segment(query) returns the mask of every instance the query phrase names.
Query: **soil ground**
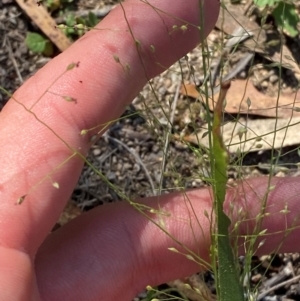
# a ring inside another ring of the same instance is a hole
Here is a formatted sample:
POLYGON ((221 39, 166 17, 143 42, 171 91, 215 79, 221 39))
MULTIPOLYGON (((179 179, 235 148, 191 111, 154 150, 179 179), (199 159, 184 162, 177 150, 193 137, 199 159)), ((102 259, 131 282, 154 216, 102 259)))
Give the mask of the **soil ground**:
MULTIPOLYGON (((105 175, 109 181, 121 189, 124 194, 132 198, 154 195, 149 176, 156 188, 160 183, 164 152, 167 120, 163 112, 171 112, 170 107, 176 97, 176 92, 181 85, 182 77, 187 81, 191 81, 191 65, 194 71, 193 78, 200 85, 203 78, 201 47, 198 47, 185 58, 151 82, 157 95, 153 95, 148 84, 127 110, 123 116, 131 115, 115 123, 91 150, 88 157, 95 167, 105 175), (145 114, 131 114, 144 109, 145 101, 151 112, 161 124, 154 129, 150 127, 145 114), (161 103, 157 106, 157 97, 161 103)), ((12 93, 30 76, 51 59, 29 51, 24 42, 27 31, 40 32, 13 0, 1 0, 0 5, 0 41, 2 46, 0 50, 0 86, 12 93)), ((177 187, 193 188, 205 186, 207 184, 199 174, 209 174, 209 164, 195 155, 191 148, 177 140, 172 140, 169 145, 163 187, 164 191, 170 191, 177 187)), ((78 214, 77 204, 81 210, 89 210, 99 205, 109 202, 121 201, 119 196, 86 165, 72 196, 76 206, 70 204, 61 223, 78 214)), ((270 256, 252 259, 260 262, 260 268, 256 269, 251 277, 254 285, 263 279, 261 293, 266 290, 271 281, 276 284, 299 274, 299 254, 276 255, 272 263, 272 268, 265 274, 266 263, 270 262, 270 256), (281 272, 289 268, 289 272, 285 274, 281 272)), ((265 57, 256 53, 252 67, 254 71, 250 71, 250 66, 246 65, 236 77, 241 79, 249 77, 258 89, 271 96, 277 93, 279 76, 277 68, 264 68, 267 61, 265 57)), ((188 125, 191 121, 200 127, 204 121, 194 116, 190 109, 197 102, 193 99, 180 95, 177 100, 177 107, 174 112, 173 133, 191 132, 194 130, 188 125)), ((241 170, 245 178, 269 173, 270 151, 251 152, 244 157, 241 170)), ((300 286, 299 281, 282 286, 259 300, 300 300, 300 286)), ((289 154, 281 158, 280 163, 289 166, 285 171, 275 171, 276 176, 283 176, 288 173, 297 171, 299 159, 297 145, 282 150, 289 154)), ((292 91, 297 90, 299 77, 288 69, 284 69, 282 75, 281 90, 292 91)), ((212 59, 219 57, 222 53, 218 46, 225 37, 217 27, 208 38, 208 43, 213 55, 212 59)), ((114 6, 114 1, 101 1, 84 0, 74 3, 77 11, 114 6)), ((299 36, 293 39, 286 37, 284 43, 293 52, 295 61, 300 62, 300 41, 299 36)), ((231 70, 248 50, 241 47, 230 58, 226 73, 231 70)), ((9 97, 0 91, 0 109, 4 106, 9 97)), ((233 167, 228 174, 233 180, 239 176, 233 167)), ((211 280, 211 274, 201 275, 208 284, 211 280)), ((240 2, 239 6, 243 10, 249 8, 247 3, 240 2)), ((254 10, 248 17, 257 20, 257 14, 254 10)), ((270 38, 276 36, 276 29, 269 33, 270 38)))

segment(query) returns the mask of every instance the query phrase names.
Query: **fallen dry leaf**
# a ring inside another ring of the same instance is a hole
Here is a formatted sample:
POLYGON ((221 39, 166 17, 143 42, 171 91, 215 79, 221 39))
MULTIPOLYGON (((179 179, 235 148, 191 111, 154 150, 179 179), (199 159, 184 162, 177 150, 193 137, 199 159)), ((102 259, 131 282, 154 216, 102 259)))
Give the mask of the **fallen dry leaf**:
POLYGON ((227 9, 221 8, 218 20, 215 26, 220 30, 229 35, 232 35, 238 27, 242 26, 246 30, 252 33, 254 35, 242 43, 246 47, 250 50, 258 53, 274 63, 277 63, 288 69, 292 70, 296 73, 300 75, 300 69, 297 63, 289 49, 285 45, 281 45, 269 47, 267 47, 267 34, 265 30, 260 27, 257 23, 251 20, 244 15, 242 8, 238 5, 234 5, 227 3, 225 8, 227 9))
POLYGON ((261 29, 256 22, 251 20, 243 14, 243 11, 241 7, 236 5, 231 5, 226 3, 226 9, 221 8, 218 20, 217 19, 216 27, 221 30, 228 35, 232 35, 236 30, 237 28, 242 26, 246 31, 251 32, 253 36, 247 40, 243 42, 244 46, 253 51, 262 52, 263 47, 266 40, 266 35, 265 31, 261 29))
MULTIPOLYGON (((234 153, 239 151, 243 153, 264 150, 269 150, 273 148, 278 149, 282 147, 290 146, 300 144, 300 117, 294 117, 289 119, 256 119, 254 120, 242 118, 235 122, 228 122, 222 126, 222 134, 224 142, 229 152, 234 153)), ((209 141, 207 133, 208 131, 208 127, 204 126, 195 134, 188 135, 182 138, 185 141, 198 145, 199 143, 206 148, 209 148, 209 141)))
MULTIPOLYGON (((300 112, 296 111, 295 108, 300 106, 300 92, 287 94, 281 93, 279 97, 272 97, 259 92, 249 80, 235 80, 231 82, 231 86, 227 93, 225 112, 233 114, 246 114, 259 115, 268 117, 287 118, 293 116, 300 116, 300 112)), ((181 93, 185 95, 205 101, 205 99, 198 91, 194 84, 184 84, 181 88, 181 93)), ((209 98, 209 107, 213 112, 214 102, 218 97, 219 92, 213 95, 215 96, 209 98)))
POLYGON ((68 48, 72 43, 66 36, 62 31, 56 28, 56 23, 54 20, 42 5, 38 5, 36 0, 15 0, 24 11, 32 20, 44 33, 57 47, 61 52, 68 48))

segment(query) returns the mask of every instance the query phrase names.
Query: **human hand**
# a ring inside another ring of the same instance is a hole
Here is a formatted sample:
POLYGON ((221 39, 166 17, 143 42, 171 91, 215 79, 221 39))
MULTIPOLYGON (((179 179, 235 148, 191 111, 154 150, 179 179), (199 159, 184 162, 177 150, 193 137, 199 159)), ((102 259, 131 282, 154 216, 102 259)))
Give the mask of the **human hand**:
MULTIPOLYGON (((97 27, 106 30, 92 30, 61 55, 57 57, 30 79, 14 94, 14 98, 29 108, 51 86, 51 93, 47 93, 32 109, 35 117, 12 99, 1 112, 0 127, 1 152, 0 157, 1 174, 0 181, 1 208, 0 213, 0 295, 0 300, 56 300, 90 300, 130 300, 148 284, 153 285, 191 274, 199 269, 198 265, 177 254, 172 253, 166 249, 173 246, 179 249, 177 244, 125 202, 104 206, 85 213, 60 229, 48 235, 64 207, 78 179, 83 163, 80 158, 74 157, 56 170, 57 166, 73 153, 54 133, 58 134, 69 145, 84 154, 88 150, 90 135, 80 136, 80 131, 117 118, 146 82, 145 72, 137 55, 136 46, 128 32, 122 9, 118 7, 97 27), (130 65, 130 76, 126 76, 123 69, 113 60, 113 55, 118 55, 122 61, 130 65), (58 99, 57 95, 74 96, 78 101, 74 105, 58 99), (73 62, 79 62, 79 67, 65 74, 55 82, 56 78, 65 72, 67 66, 73 62), (54 189, 49 179, 36 186, 43 177, 52 172, 50 180, 59 183, 60 189, 54 189), (21 205, 15 205, 17 199, 33 188, 21 205)), ((168 14, 156 11, 143 1, 132 0, 124 3, 126 15, 136 38, 141 41, 141 53, 148 77, 152 77, 161 72, 161 67, 156 62, 169 66, 195 46, 199 40, 199 31, 191 25, 187 32, 174 31, 171 35, 167 34, 174 24, 180 25, 188 23, 199 25, 199 0, 182 0, 148 1, 168 14), (155 57, 150 50, 150 45, 155 45, 155 57)), ((177 239, 200 255, 203 259, 208 260, 210 240, 210 226, 202 212, 211 210, 211 195, 208 189, 188 191, 188 197, 199 217, 202 229, 192 220, 198 232, 191 233, 191 225, 183 221, 191 217, 182 194, 171 194, 158 198, 161 208, 171 213, 174 218, 167 219, 166 227, 177 239)), ((268 203, 273 214, 264 221, 263 227, 271 231, 284 230, 282 225, 292 225, 293 218, 297 216, 297 192, 297 178, 286 179, 273 179, 277 184, 270 197, 268 203), (284 219, 278 213, 284 205, 287 200, 292 214, 284 219)), ((255 217, 260 208, 259 196, 263 195, 267 186, 267 179, 254 179, 239 185, 247 191, 233 199, 250 212, 248 218, 255 217)), ((207 35, 214 25, 218 11, 218 1, 206 0, 203 13, 205 20, 203 35, 207 35)), ((273 236, 261 250, 267 252, 273 249, 283 237, 283 233, 273 236)), ((299 231, 294 231, 287 239, 283 250, 287 251, 297 247, 293 240, 299 231)), ((253 224, 245 222, 241 227, 241 233, 251 232, 253 224)), ((143 200, 150 206, 157 206, 157 197, 143 200)), ((227 199, 232 200, 237 188, 228 192, 227 199)))

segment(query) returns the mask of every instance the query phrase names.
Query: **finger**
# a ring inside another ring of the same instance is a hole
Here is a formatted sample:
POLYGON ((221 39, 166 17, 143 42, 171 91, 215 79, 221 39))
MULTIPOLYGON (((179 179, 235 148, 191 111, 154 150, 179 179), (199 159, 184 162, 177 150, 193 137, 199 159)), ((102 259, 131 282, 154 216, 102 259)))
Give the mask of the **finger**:
POLYGON ((3 245, 33 254, 58 217, 78 178, 83 163, 79 157, 71 158, 75 151, 85 154, 89 141, 89 137, 80 135, 81 130, 103 124, 119 116, 126 104, 130 102, 148 79, 162 71, 162 66, 168 66, 196 45, 202 36, 207 35, 212 28, 217 16, 218 8, 218 1, 205 1, 201 13, 198 0, 190 0, 188 6, 186 0, 170 1, 144 1, 130 0, 113 10, 106 19, 66 51, 52 61, 28 81, 15 93, 13 98, 1 112, 0 133, 1 148, 0 153, 1 178, 0 189, 0 217, 1 221, 0 238, 3 245), (77 103, 65 101, 60 95, 77 98, 77 103), (187 24, 187 31, 173 30, 174 25, 179 26, 187 24), (27 195, 21 206, 14 205, 19 197, 27 195), (73 62, 79 62, 78 66, 66 72, 67 66, 73 62), (205 24, 199 33, 200 16, 205 16, 205 24), (151 51, 151 45, 155 46, 155 52, 151 51), (136 40, 139 40, 138 52, 136 40), (120 64, 114 58, 119 57, 120 64), (134 38, 128 29, 132 30, 134 38), (54 188, 59 185, 59 189, 54 188))
MULTIPOLYGON (((82 215, 77 219, 51 234, 42 246, 37 255, 35 264, 41 298, 45 300, 87 300, 92 301, 101 299, 106 300, 130 300, 148 284, 153 285, 167 280, 185 275, 187 271, 196 271, 199 266, 166 249, 173 246, 182 250, 176 243, 134 208, 126 202, 117 203, 103 206, 82 215)), ((180 241, 190 248, 192 244, 196 250, 196 242, 191 241, 192 237, 191 223, 196 227, 196 219, 192 217, 189 204, 183 200, 183 195, 177 194, 170 194, 158 199, 154 198, 145 200, 146 204, 157 209, 161 208, 169 217, 150 215, 158 221, 160 217, 166 224, 166 229, 180 241)), ((209 223, 203 215, 199 214, 199 219, 204 232, 199 242, 198 251, 206 261, 210 243, 209 223)), ((195 209, 210 211, 211 205, 210 196, 207 190, 202 190, 199 195, 198 204, 195 209)), ((194 201, 198 196, 199 191, 188 192, 188 198, 194 201)), ((197 228, 197 239, 199 233, 197 228)))
POLYGON ((295 252, 299 246, 297 237, 299 237, 300 229, 299 197, 300 189, 299 185, 300 177, 296 177, 274 178, 270 181, 269 177, 264 177, 243 181, 239 184, 237 189, 232 189, 227 192, 227 212, 232 212, 228 214, 234 216, 234 221, 241 221, 238 223, 239 235, 243 238, 239 239, 240 252, 245 253, 249 234, 254 234, 254 229, 256 229, 255 233, 258 237, 255 250, 258 255, 282 252, 295 252), (267 232, 263 235, 258 235, 263 231, 267 232))
POLYGON ((18 250, 10 249, 6 247, 0 246, 0 265, 1 269, 0 276, 0 282, 1 300, 6 301, 12 300, 17 301, 40 301, 35 275, 35 273, 31 258, 25 253, 18 250))
MULTIPOLYGON (((186 194, 176 193, 143 200, 143 203, 165 214, 147 214, 167 231, 168 235, 129 204, 125 202, 107 205, 84 214, 50 235, 37 254, 36 267, 40 292, 43 300, 100 300, 131 300, 148 285, 155 285, 186 276, 201 270, 200 259, 209 262, 210 238, 211 224, 207 216, 211 214, 212 198, 210 189, 188 191, 186 194), (183 254, 192 254, 199 264, 187 259, 183 254), (168 250, 172 247, 177 249, 182 255, 168 250)), ((244 235, 254 234, 255 226, 257 234, 264 229, 268 229, 264 236, 259 237, 254 248, 257 254, 267 254, 274 251, 291 252, 299 249, 299 195, 299 178, 274 178, 269 185, 269 179, 265 177, 248 180, 240 183, 237 188, 229 189, 225 200, 227 211, 232 220, 233 228, 239 221, 238 232, 240 236, 240 251, 244 253, 245 241, 244 235), (270 191, 265 207, 265 217, 258 220, 257 216, 261 214, 267 191, 270 191), (285 207, 291 211, 287 214, 281 213, 285 207), (265 240, 263 246, 259 248, 260 243, 265 240)))

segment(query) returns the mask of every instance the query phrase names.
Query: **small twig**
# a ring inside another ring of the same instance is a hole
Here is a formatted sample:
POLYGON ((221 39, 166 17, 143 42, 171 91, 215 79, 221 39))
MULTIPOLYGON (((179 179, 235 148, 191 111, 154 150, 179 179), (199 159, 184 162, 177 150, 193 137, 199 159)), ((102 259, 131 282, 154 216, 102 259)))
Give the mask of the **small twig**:
POLYGON ((107 134, 103 135, 109 139, 109 140, 113 141, 118 144, 122 146, 124 148, 135 157, 136 161, 138 162, 145 172, 146 176, 147 177, 151 187, 153 195, 156 195, 156 192, 154 184, 148 170, 144 164, 141 159, 135 151, 130 149, 128 146, 118 139, 112 137, 107 134))
POLYGON ((264 287, 267 288, 273 287, 277 284, 281 282, 291 275, 294 276, 295 276, 293 272, 293 267, 291 262, 287 262, 289 263, 278 273, 269 279, 264 282, 264 287))
POLYGON ((15 70, 20 82, 21 85, 24 81, 19 70, 18 66, 13 54, 11 44, 9 40, 8 36, 5 36, 5 40, 9 55, 10 58, 12 62, 15 69, 15 70))
POLYGON ((252 36, 252 33, 247 31, 243 28, 241 27, 237 27, 234 31, 231 38, 227 41, 220 57, 216 60, 216 64, 212 72, 211 79, 211 83, 213 88, 214 87, 216 83, 217 75, 219 74, 221 67, 221 63, 225 56, 231 51, 232 47, 247 39, 252 36))
POLYGON ((244 70, 250 60, 253 58, 254 54, 253 52, 249 52, 244 56, 243 57, 238 63, 230 72, 230 73, 226 75, 223 79, 223 81, 227 81, 232 79, 237 76, 240 72, 244 70))
POLYGON ((250 8, 253 4, 253 0, 249 0, 247 4, 245 5, 244 10, 244 15, 248 15, 247 14, 250 8))
POLYGON ((111 154, 114 154, 117 150, 118 149, 113 149, 113 150, 107 153, 102 155, 98 158, 96 159, 101 163, 102 163, 109 157, 113 155, 111 154))
MULTIPOLYGON (((244 70, 249 61, 253 58, 254 54, 252 51, 251 53, 247 53, 229 73, 223 78, 223 82, 225 81, 229 81, 233 79, 235 77, 242 71, 244 70)), ((213 89, 213 93, 210 93, 209 96, 211 96, 211 94, 214 94, 220 91, 220 86, 218 86, 213 89)))
POLYGON ((168 130, 167 134, 166 135, 165 146, 164 144, 163 155, 164 153, 162 164, 162 174, 164 173, 166 166, 167 159, 167 155, 169 144, 169 139, 173 124, 175 115, 175 111, 177 106, 179 95, 181 85, 181 81, 180 83, 178 83, 174 98, 171 109, 171 114, 170 119, 167 126, 168 130))
POLYGON ((262 299, 268 294, 273 291, 278 289, 286 285, 294 282, 299 279, 300 279, 300 275, 299 275, 297 276, 296 276, 290 279, 280 283, 266 290, 257 297, 257 301, 261 300, 262 299))

